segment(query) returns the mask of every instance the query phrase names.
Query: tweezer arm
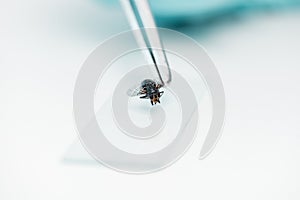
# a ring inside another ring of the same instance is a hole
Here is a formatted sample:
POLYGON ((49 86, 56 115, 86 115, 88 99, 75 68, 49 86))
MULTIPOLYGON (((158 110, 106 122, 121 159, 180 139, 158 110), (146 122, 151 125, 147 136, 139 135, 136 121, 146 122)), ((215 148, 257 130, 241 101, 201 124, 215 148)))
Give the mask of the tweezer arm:
POLYGON ((166 84, 170 83, 172 79, 171 72, 165 51, 164 50, 161 40, 159 36, 153 16, 149 5, 148 0, 121 0, 122 5, 131 27, 134 31, 134 36, 138 44, 142 48, 147 46, 147 53, 146 58, 154 65, 155 71, 160 82, 163 86, 166 84))

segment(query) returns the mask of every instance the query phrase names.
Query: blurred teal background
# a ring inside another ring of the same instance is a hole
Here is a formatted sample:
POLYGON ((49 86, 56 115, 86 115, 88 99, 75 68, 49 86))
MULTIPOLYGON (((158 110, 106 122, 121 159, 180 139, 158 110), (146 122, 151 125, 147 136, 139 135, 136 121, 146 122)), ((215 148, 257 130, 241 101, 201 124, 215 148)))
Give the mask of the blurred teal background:
MULTIPOLYGON (((270 11, 293 8, 300 6, 300 0, 213 0, 209 1, 201 0, 187 0, 183 1, 177 0, 151 0, 149 1, 153 13, 156 18, 158 26, 179 26, 185 24, 197 23, 209 21, 214 20, 221 20, 223 17, 252 12, 261 11, 270 11)), ((119 3, 119 1, 115 0, 110 1, 104 0, 95 0, 101 3, 105 3, 114 5, 119 3)))

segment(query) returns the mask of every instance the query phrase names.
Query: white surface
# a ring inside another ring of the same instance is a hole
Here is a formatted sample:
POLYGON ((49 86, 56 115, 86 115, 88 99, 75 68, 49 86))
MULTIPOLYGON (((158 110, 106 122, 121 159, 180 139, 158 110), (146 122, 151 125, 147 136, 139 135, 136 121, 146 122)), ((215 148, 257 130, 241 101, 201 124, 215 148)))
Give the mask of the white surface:
POLYGON ((291 13, 277 13, 246 19, 218 28, 205 38, 198 36, 194 31, 193 36, 205 46, 217 65, 224 82, 227 98, 227 118, 223 136, 212 154, 203 161, 197 161, 200 146, 193 145, 189 152, 178 162, 166 170, 154 174, 135 176, 118 173, 96 165, 80 163, 73 164, 62 162, 62 158, 66 150, 76 137, 72 115, 72 94, 74 82, 81 63, 98 43, 112 34, 127 29, 123 16, 116 11, 102 8, 93 1, 12 1, 2 2, 0 8, 0 159, 0 199, 75 199, 211 199, 300 199, 300 155, 299 117, 300 109, 300 71, 299 67, 300 37, 300 14, 298 10, 291 13), (114 21, 114 26, 109 25, 114 21))

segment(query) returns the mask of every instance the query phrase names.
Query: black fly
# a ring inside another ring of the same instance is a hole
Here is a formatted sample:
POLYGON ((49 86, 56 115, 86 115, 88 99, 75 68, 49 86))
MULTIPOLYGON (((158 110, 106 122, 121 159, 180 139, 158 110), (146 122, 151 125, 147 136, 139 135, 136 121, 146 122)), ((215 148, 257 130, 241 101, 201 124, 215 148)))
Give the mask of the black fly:
POLYGON ((157 103, 160 103, 160 98, 164 92, 159 90, 162 86, 162 85, 155 82, 155 81, 148 79, 144 79, 146 80, 142 81, 140 86, 132 92, 131 90, 130 94, 131 92, 130 96, 140 96, 140 98, 145 99, 150 99, 151 104, 153 105, 157 103))

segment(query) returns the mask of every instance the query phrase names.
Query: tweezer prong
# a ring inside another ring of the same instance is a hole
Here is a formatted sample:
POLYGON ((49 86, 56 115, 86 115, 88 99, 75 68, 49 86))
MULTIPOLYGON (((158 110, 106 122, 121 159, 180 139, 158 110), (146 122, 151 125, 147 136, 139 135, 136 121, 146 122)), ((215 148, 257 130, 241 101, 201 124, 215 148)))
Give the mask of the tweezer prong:
POLYGON ((154 65, 158 78, 163 87, 166 83, 170 83, 172 78, 169 63, 161 40, 149 5, 148 0, 121 0, 124 9, 128 19, 132 28, 132 29, 136 30, 135 37, 140 47, 146 47, 148 51, 148 57, 150 56, 151 61, 154 65), (167 67, 167 70, 163 70, 162 67, 167 67), (155 49, 153 48, 153 44, 155 44, 155 49))

